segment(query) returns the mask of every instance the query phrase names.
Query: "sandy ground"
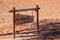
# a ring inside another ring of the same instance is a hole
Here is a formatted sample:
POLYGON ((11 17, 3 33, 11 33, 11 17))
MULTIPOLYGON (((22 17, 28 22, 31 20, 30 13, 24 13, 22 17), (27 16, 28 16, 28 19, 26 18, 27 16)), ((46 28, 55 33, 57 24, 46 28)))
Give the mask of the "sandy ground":
MULTIPOLYGON (((16 10, 17 9, 25 8, 36 7, 37 3, 41 9, 39 11, 39 20, 46 19, 60 19, 60 0, 32 0, 34 1, 30 0, 23 0, 25 1, 21 0, 8 0, 10 1, 6 0, 0 0, 0 34, 10 33, 13 32, 13 14, 8 12, 10 11, 8 10, 12 10, 14 6, 15 8, 16 6, 16 10)), ((18 25, 20 26, 16 26, 16 30, 22 30, 26 28, 29 28, 30 27, 30 24, 27 24, 27 26, 25 25, 20 25, 22 26, 18 25), (29 26, 28 26, 28 25, 29 25, 29 26)), ((32 15, 33 12, 34 15, 35 16, 36 16, 36 12, 35 11, 31 12, 33 11, 28 11, 30 12, 21 12, 20 14, 32 15)), ((0 38, 1 40, 6 39, 13 38, 13 36, 11 35, 7 35, 9 36, 0 36, 0 38)), ((57 39, 57 40, 59 39, 60 38, 57 39)), ((18 12, 17 11, 17 13, 18 13, 18 12)), ((36 18, 35 17, 35 19, 36 19, 36 18)), ((56 39, 55 39, 55 40, 56 40, 56 39)))

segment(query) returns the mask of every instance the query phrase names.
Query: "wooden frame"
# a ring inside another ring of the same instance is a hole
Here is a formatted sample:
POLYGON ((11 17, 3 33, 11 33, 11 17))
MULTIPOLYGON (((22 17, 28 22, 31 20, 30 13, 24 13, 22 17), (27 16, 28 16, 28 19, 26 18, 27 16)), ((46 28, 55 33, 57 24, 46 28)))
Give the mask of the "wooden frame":
POLYGON ((39 35, 39 11, 40 7, 39 9, 38 5, 36 5, 36 8, 32 8, 24 9, 18 9, 18 10, 14 8, 16 7, 13 7, 13 10, 9 10, 10 13, 13 12, 13 38, 15 38, 15 13, 18 12, 29 11, 35 10, 34 11, 36 12, 37 18, 37 32, 39 35))

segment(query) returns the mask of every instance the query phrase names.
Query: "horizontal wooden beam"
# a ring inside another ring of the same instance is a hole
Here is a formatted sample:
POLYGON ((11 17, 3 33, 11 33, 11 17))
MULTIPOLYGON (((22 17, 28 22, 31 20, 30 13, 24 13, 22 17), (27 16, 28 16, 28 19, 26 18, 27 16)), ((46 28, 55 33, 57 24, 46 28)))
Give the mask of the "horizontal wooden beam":
MULTIPOLYGON (((28 11, 35 10, 36 12, 37 9, 41 9, 39 8, 30 8, 26 9, 19 9, 17 10, 16 8, 15 12, 19 12, 28 11)), ((12 10, 9 11, 10 13, 14 11, 12 10)))

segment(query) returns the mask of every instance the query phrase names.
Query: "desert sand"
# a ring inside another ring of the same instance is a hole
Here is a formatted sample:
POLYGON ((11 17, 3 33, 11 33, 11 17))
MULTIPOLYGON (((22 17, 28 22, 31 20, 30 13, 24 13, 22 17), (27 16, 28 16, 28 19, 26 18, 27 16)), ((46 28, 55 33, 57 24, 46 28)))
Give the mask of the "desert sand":
MULTIPOLYGON (((29 8, 35 8, 37 4, 38 4, 41 9, 39 11, 39 20, 48 19, 54 19, 52 20, 56 19, 60 19, 60 13, 59 15, 60 11, 60 0, 0 0, 0 34, 8 33, 11 32, 9 33, 13 32, 13 14, 8 12, 10 11, 8 10, 12 10, 14 6, 15 8, 16 6, 16 9, 29 8)), ((29 25, 28 23, 26 27, 25 25, 20 25, 16 26, 16 30, 20 30, 28 28, 31 26, 31 22, 29 25)), ((35 17, 36 17, 36 12, 35 11, 31 12, 33 11, 29 11, 27 12, 19 12, 19 14, 30 15, 32 15, 32 12, 35 17)), ((6 36, 0 36, 0 39, 3 40, 1 39, 6 39, 13 38, 12 35, 8 36, 10 35, 6 36)), ((18 12, 15 13, 18 14, 18 12)), ((35 19, 36 22, 36 18, 35 19)))

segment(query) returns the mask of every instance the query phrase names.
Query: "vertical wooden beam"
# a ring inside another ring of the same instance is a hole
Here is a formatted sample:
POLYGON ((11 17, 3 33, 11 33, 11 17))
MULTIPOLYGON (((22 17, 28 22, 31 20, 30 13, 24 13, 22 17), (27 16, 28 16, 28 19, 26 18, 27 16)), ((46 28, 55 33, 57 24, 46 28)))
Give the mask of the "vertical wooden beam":
POLYGON ((39 9, 37 8, 39 8, 37 4, 36 6, 37 10, 36 8, 37 16, 37 29, 39 35, 39 9))
MULTIPOLYGON (((40 34, 39 31, 39 9, 38 5, 36 5, 36 9, 37 17, 37 34, 39 35, 40 34)), ((39 40, 39 38, 37 39, 39 40)))
POLYGON ((15 7, 13 7, 13 40, 15 37, 15 7))

